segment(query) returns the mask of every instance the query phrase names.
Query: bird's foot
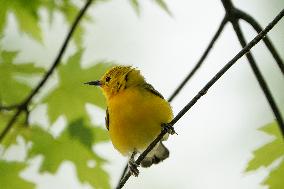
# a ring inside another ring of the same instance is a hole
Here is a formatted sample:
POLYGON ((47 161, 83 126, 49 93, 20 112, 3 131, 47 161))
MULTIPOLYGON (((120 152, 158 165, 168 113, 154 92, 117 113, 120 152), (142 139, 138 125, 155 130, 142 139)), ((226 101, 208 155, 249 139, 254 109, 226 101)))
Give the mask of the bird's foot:
POLYGON ((175 131, 173 126, 168 123, 162 123, 162 130, 164 130, 168 133, 172 135, 175 134, 177 134, 175 131))
POLYGON ((136 177, 139 175, 139 171, 137 167, 139 167, 139 165, 135 162, 133 158, 131 158, 128 163, 128 167, 131 174, 136 177))

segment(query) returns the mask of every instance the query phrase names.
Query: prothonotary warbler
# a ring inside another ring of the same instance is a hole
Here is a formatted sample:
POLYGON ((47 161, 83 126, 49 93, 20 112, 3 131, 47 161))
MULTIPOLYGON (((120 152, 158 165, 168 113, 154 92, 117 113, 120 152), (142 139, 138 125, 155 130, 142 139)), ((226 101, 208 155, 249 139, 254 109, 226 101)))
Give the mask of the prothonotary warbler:
MULTIPOLYGON (((139 172, 135 164, 134 159, 135 154, 143 151, 160 133, 163 128, 162 125, 171 121, 173 117, 172 109, 170 105, 159 92, 154 89, 153 86, 146 82, 140 71, 130 66, 115 66, 105 73, 100 80, 87 82, 86 84, 99 86, 102 90, 107 102, 107 105, 105 121, 113 146, 123 155, 130 156, 129 164, 129 169, 133 175, 137 176, 139 172)), ((160 162, 169 157, 169 150, 160 141, 151 152, 146 157, 141 163, 142 167, 147 167, 160 162)), ((174 130, 170 127, 169 133, 173 134, 174 130)), ((168 134, 162 139, 164 140, 168 138, 168 134)))

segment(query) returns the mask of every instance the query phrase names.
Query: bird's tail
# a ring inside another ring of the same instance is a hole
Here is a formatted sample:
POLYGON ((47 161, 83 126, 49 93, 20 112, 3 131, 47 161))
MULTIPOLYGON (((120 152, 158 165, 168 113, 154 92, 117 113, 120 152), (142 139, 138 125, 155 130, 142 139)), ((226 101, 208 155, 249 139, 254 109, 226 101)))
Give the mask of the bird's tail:
POLYGON ((149 167, 153 164, 157 164, 161 162, 167 158, 169 157, 169 150, 164 146, 162 142, 159 142, 155 147, 144 159, 141 163, 141 166, 144 167, 149 167))

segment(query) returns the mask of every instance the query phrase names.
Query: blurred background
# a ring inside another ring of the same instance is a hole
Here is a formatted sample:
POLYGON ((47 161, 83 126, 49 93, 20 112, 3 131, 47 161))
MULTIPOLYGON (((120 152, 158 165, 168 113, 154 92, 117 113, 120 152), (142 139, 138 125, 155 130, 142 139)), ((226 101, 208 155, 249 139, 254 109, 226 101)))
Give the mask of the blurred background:
MULTIPOLYGON (((170 158, 160 164, 147 169, 140 168, 140 174, 138 178, 131 177, 125 187, 130 189, 161 188, 165 189, 180 188, 205 189, 223 188, 240 189, 263 189, 268 187, 260 184, 277 163, 265 168, 263 167, 254 172, 245 173, 248 161, 253 157, 252 152, 257 148, 270 141, 271 137, 257 130, 259 128, 273 121, 274 116, 259 86, 245 57, 237 62, 175 126, 178 135, 171 136, 165 144, 170 150, 170 158)), ((88 10, 89 15, 95 22, 84 22, 83 26, 86 31, 83 36, 83 45, 84 50, 81 64, 85 69, 94 62, 102 60, 111 61, 125 65, 132 65, 140 69, 146 80, 150 83, 167 98, 184 78, 199 59, 216 31, 225 13, 221 1, 205 1, 167 0, 166 2, 173 16, 164 11, 151 1, 140 1, 141 8, 139 16, 126 0, 112 0, 114 1, 98 2, 88 10)), ((34 62, 38 65, 48 68, 56 55, 68 30, 69 25, 59 12, 55 13, 53 22, 49 22, 48 13, 45 9, 40 9, 40 24, 43 34, 43 39, 41 43, 33 40, 27 35, 21 33, 13 15, 9 15, 6 29, 0 44, 6 49, 20 51, 15 61, 34 62)), ((175 114, 179 112, 216 73, 226 63, 241 49, 239 43, 231 25, 228 23, 204 64, 194 77, 171 103, 175 114)), ((67 161, 61 165, 54 175, 49 173, 39 174, 37 170, 41 161, 41 157, 30 160, 31 166, 20 174, 23 178, 37 183, 36 188, 41 189, 57 188, 82 189, 92 188, 88 183, 79 183, 73 164, 67 161)), ((284 78, 266 47, 260 42, 254 47, 252 51, 263 74, 283 115, 284 115, 284 78)), ((234 0, 233 3, 240 9, 248 12, 264 27, 284 8, 283 0, 253 0, 249 1, 241 0, 234 0)), ((110 141, 95 146, 94 150, 108 161, 104 166, 110 176, 111 185, 115 187, 127 161, 127 157, 122 157, 113 147, 110 141)), ((268 34, 283 59, 284 55, 284 19, 268 34)), ((104 109, 89 104, 85 106, 91 115, 93 123, 104 126, 104 109)), ((40 106, 32 111, 31 122, 35 123, 48 124, 45 106, 40 106)), ((245 34, 247 41, 251 40, 257 33, 247 24, 241 21, 241 26, 245 34)), ((16 159, 24 153, 20 144, 14 146, 8 157, 16 159)), ((64 118, 60 117, 55 123, 52 132, 57 133, 61 131, 64 124, 64 118)), ((64 56, 64 61, 77 50, 73 41, 64 56)), ((50 90, 56 82, 57 76, 53 76, 44 91, 50 90)), ((79 6, 83 5, 83 1, 78 1, 79 6)))

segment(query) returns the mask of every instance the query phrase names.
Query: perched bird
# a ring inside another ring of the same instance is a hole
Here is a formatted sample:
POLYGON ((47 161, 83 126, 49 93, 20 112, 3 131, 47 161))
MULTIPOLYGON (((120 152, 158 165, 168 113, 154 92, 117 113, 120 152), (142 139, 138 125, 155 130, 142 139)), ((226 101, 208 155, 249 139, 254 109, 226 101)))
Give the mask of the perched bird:
MULTIPOLYGON (((87 82, 86 84, 99 86, 102 90, 107 102, 106 116, 105 121, 113 145, 123 156, 130 156, 129 164, 129 169, 133 175, 137 176, 139 172, 135 164, 134 159, 135 154, 141 152, 160 134, 163 124, 168 123, 172 120, 173 116, 172 110, 170 105, 159 92, 154 89, 153 86, 146 82, 140 71, 130 66, 115 66, 105 73, 100 80, 87 82)), ((141 163, 142 167, 147 167, 165 160, 169 155, 168 149, 160 141, 141 163)), ((167 128, 169 133, 173 134, 175 130, 167 128)), ((164 140, 168 138, 168 134, 162 139, 164 140)))

